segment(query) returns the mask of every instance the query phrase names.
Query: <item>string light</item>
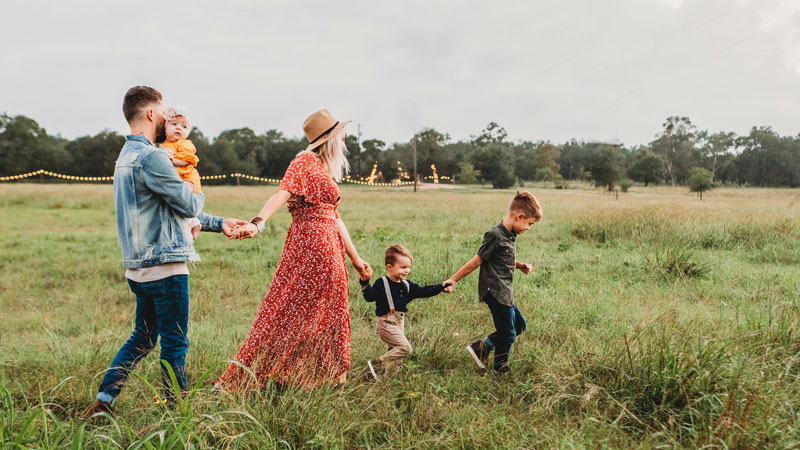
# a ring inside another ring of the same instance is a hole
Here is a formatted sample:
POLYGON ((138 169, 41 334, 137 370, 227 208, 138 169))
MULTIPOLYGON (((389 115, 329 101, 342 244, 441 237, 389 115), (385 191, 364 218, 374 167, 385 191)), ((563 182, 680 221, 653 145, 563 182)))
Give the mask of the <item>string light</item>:
MULTIPOLYGON (((82 176, 76 176, 39 169, 39 170, 20 174, 0 177, 0 181, 11 181, 23 179, 39 175, 45 175, 51 177, 69 180, 97 182, 100 181, 113 181, 113 176, 92 177, 82 176)), ((277 179, 253 176, 236 172, 237 173, 201 176, 200 180, 214 180, 232 178, 236 177, 260 182, 280 184, 281 180, 277 179)), ((360 180, 355 180, 348 176, 342 179, 342 183, 379 187, 396 187, 413 185, 414 181, 402 181, 395 183, 378 183, 360 180)), ((452 178, 443 176, 440 178, 449 180, 452 178)))

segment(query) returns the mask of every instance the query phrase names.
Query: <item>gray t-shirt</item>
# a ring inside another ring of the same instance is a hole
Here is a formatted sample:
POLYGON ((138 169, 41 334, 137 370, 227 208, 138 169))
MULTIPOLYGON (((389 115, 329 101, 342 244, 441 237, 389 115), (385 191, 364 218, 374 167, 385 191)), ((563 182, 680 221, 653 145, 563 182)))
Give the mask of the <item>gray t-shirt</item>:
POLYGON ((482 261, 480 268, 478 288, 480 301, 484 301, 489 294, 499 303, 506 306, 511 306, 515 304, 513 294, 513 278, 516 265, 516 256, 515 243, 516 233, 505 228, 502 222, 485 233, 483 241, 477 253, 482 261))
POLYGON ((189 273, 187 263, 184 261, 180 262, 167 263, 150 267, 135 269, 127 269, 125 275, 127 279, 135 282, 142 283, 155 281, 178 275, 188 275, 189 273))

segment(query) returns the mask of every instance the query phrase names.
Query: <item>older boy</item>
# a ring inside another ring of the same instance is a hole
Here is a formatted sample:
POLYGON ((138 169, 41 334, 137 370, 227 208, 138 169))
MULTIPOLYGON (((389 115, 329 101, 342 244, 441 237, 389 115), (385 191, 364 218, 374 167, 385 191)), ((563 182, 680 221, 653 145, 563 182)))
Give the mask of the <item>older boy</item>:
POLYGON ((531 193, 518 191, 511 203, 506 217, 496 226, 485 233, 483 241, 476 255, 443 284, 452 284, 446 290, 452 290, 457 282, 480 266, 479 281, 479 299, 489 307, 496 331, 483 339, 477 340, 468 346, 467 350, 480 368, 485 369, 491 351, 495 351, 493 374, 498 375, 508 372, 508 355, 516 336, 525 330, 526 322, 514 300, 512 283, 515 268, 527 275, 532 271, 532 265, 516 261, 515 238, 526 231, 542 217, 541 205, 531 193))

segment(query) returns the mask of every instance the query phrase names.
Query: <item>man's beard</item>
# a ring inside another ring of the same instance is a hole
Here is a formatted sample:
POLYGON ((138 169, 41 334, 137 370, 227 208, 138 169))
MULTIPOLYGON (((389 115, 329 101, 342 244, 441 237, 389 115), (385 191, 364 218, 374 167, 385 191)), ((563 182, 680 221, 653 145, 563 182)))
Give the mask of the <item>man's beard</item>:
POLYGON ((157 129, 156 131, 157 133, 155 139, 155 143, 158 144, 162 143, 166 141, 165 126, 162 125, 162 126, 157 129))

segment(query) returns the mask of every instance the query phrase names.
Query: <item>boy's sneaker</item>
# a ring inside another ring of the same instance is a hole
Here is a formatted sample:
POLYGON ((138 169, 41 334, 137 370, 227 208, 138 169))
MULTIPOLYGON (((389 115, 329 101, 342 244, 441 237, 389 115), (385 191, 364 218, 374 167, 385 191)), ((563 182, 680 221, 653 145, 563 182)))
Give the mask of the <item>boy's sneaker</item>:
POLYGON ((486 370, 486 364, 488 360, 489 356, 491 350, 490 349, 483 339, 481 339, 474 342, 468 346, 466 348, 468 352, 476 363, 481 369, 486 370))
POLYGON ((100 400, 96 400, 81 416, 81 420, 85 421, 89 421, 93 419, 96 414, 106 413, 113 416, 113 410, 112 406, 108 403, 104 402, 100 400))
POLYGON ((368 360, 367 364, 371 375, 374 381, 379 381, 377 373, 377 369, 379 369, 383 366, 379 360, 374 361, 372 360, 368 360))
POLYGON ((506 363, 502 363, 498 368, 494 368, 490 371, 495 377, 499 377, 503 375, 508 373, 510 370, 509 365, 506 363))

